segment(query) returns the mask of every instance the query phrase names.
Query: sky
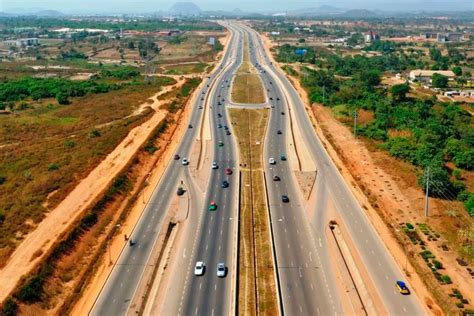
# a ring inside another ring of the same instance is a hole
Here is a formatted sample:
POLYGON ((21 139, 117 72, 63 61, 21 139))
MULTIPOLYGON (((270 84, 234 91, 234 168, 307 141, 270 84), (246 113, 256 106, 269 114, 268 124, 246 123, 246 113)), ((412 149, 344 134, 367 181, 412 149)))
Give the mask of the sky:
MULTIPOLYGON (((474 0, 314 0, 310 1, 306 0, 196 0, 191 1, 204 10, 231 10, 237 8, 247 11, 258 12, 270 12, 291 10, 305 8, 318 7, 322 5, 329 5, 340 8, 347 9, 375 9, 392 11, 409 10, 424 10, 428 11, 439 10, 461 11, 468 10, 474 10, 474 0)), ((168 10, 176 1, 171 0, 0 0, 0 11, 10 11, 20 9, 52 9, 67 13, 103 13, 107 12, 114 13, 130 13, 164 11, 168 10)))

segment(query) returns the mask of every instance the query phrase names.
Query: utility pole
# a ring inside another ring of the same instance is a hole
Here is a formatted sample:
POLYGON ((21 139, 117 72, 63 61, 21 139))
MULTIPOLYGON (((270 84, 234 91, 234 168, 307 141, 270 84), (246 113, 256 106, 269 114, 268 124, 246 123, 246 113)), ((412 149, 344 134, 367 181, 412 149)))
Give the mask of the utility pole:
POLYGON ((429 185, 430 179, 429 181, 430 172, 430 168, 428 165, 426 172, 426 179, 425 196, 425 208, 424 213, 425 211, 425 217, 427 217, 429 216, 428 212, 429 202, 429 185))
POLYGON ((356 138, 357 132, 357 110, 358 109, 354 110, 354 135, 356 138))

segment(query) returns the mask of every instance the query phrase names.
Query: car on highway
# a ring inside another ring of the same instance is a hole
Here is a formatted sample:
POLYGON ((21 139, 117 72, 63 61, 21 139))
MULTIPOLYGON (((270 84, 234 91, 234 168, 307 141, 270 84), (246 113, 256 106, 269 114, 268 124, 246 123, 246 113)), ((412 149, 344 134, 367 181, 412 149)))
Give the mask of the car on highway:
POLYGON ((182 165, 188 165, 189 164, 189 160, 187 158, 183 158, 182 161, 182 165))
POLYGON ((189 123, 188 128, 192 128, 194 127, 190 124, 189 123))
POLYGON ((232 175, 233 172, 232 169, 228 168, 225 169, 225 174, 228 175, 232 175))
POLYGON ((226 133, 226 135, 231 135, 231 132, 227 130, 226 133))
POLYGON ((180 196, 182 196, 185 192, 185 191, 182 187, 178 187, 177 191, 177 195, 180 196))
POLYGON ((211 201, 209 206, 208 209, 209 211, 213 211, 217 210, 217 204, 213 201, 211 201))
POLYGON ((270 97, 269 100, 273 100, 273 97, 270 97))
POLYGON ((217 277, 225 277, 226 275, 226 268, 225 263, 221 263, 223 262, 217 264, 217 277))
POLYGON ((285 115, 285 111, 284 113, 282 110, 281 115, 285 115))
POLYGON ((287 195, 283 195, 281 196, 282 202, 287 203, 289 202, 289 197, 287 195))
POLYGON ((218 129, 219 128, 222 128, 222 124, 218 123, 220 124, 217 124, 218 129))
POLYGON ((279 130, 278 129, 277 134, 281 135, 279 134, 282 134, 282 132, 283 131, 279 130))
POLYGON ((205 266, 204 262, 200 261, 199 261, 195 263, 194 274, 197 276, 201 276, 203 275, 205 270, 205 266))
POLYGON ((219 141, 218 144, 219 147, 223 147, 224 145, 225 144, 221 141, 219 141))
POLYGON ((199 106, 199 109, 203 109, 203 106, 199 106))
POLYGON ((276 175, 274 175, 272 179, 274 180, 272 181, 280 181, 280 177, 276 175))
POLYGON ((229 186, 229 182, 225 180, 224 180, 221 185, 222 188, 228 188, 229 186))
POLYGON ((217 114, 220 119, 222 116, 222 115, 223 114, 219 113, 217 114))
POLYGON ((174 155, 174 160, 179 160, 180 158, 181 157, 177 154, 174 155))
POLYGON ((396 286, 399 292, 404 295, 409 295, 410 293, 410 291, 406 285, 405 282, 399 280, 397 281, 396 282, 396 286))
POLYGON ((269 164, 273 165, 277 163, 276 162, 274 158, 269 158, 269 164))
POLYGON ((275 99, 278 101, 281 99, 278 97, 275 99))
POLYGON ((220 100, 217 104, 217 105, 221 105, 221 104, 220 100))
POLYGON ((223 126, 224 130, 228 130, 228 126, 224 126, 224 128, 223 126))
POLYGON ((202 96, 201 101, 204 101, 204 98, 202 96))
POLYGON ((214 161, 212 164, 212 169, 218 169, 219 168, 217 162, 214 161))
POLYGON ((287 160, 286 156, 282 154, 281 156, 280 154, 280 160, 285 161, 287 160))

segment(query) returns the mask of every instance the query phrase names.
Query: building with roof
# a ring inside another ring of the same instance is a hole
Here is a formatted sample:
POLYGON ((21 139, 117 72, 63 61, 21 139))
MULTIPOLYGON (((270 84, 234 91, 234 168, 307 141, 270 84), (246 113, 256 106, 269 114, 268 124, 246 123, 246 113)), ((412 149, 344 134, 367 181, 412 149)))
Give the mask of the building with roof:
POLYGON ((435 73, 448 77, 449 80, 454 80, 455 76, 455 75, 452 71, 448 70, 445 71, 441 70, 414 70, 410 72, 409 77, 410 81, 416 81, 424 83, 431 83, 431 79, 432 77, 435 73))

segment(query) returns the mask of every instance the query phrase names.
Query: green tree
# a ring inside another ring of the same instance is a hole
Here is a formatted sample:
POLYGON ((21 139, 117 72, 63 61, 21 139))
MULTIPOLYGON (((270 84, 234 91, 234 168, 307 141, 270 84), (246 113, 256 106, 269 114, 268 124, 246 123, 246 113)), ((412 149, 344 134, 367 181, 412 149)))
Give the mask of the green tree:
POLYGON ((390 91, 394 100, 399 101, 404 101, 406 98, 407 93, 410 91, 410 88, 408 84, 406 83, 404 84, 398 84, 391 87, 390 91))
POLYGON ((460 66, 456 66, 452 68, 453 73, 457 76, 461 76, 462 74, 462 68, 460 66))
POLYGON ((441 51, 435 47, 433 47, 429 49, 430 58, 432 59, 432 60, 437 62, 441 60, 442 56, 441 51))
POLYGON ((446 88, 448 84, 448 77, 437 73, 434 73, 432 77, 432 83, 433 87, 440 88, 446 88))
POLYGON ((69 98, 68 100, 68 95, 63 92, 60 92, 56 94, 56 99, 58 103, 62 105, 66 105, 70 103, 69 98))

